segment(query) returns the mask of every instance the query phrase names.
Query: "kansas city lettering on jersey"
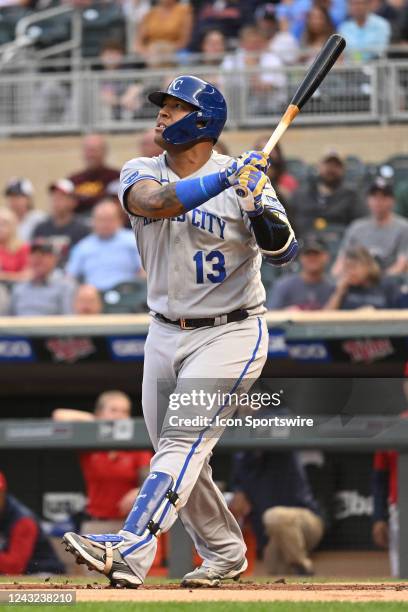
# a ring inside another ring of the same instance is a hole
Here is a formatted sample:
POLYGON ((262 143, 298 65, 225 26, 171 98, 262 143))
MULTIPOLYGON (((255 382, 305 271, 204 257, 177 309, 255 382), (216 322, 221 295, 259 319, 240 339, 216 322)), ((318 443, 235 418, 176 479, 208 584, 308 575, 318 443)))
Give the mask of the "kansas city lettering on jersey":
MULTIPOLYGON (((225 238, 224 234, 226 225, 226 221, 213 213, 211 213, 201 208, 197 208, 188 213, 190 217, 192 226, 216 235, 221 239, 224 240, 225 238)), ((186 213, 170 219, 174 222, 185 222, 187 216, 186 213)), ((162 219, 153 219, 144 217, 143 222, 144 226, 149 225, 158 221, 162 221, 162 219)))

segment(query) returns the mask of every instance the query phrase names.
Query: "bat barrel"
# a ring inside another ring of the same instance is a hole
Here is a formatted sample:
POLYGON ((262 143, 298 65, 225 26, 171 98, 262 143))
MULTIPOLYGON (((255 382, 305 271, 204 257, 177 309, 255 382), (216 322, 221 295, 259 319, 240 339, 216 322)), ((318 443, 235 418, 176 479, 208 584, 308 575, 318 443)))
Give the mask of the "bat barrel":
POLYGON ((313 94, 321 83, 336 61, 344 49, 346 45, 344 38, 338 34, 333 34, 326 42, 311 66, 302 82, 292 98, 291 103, 301 109, 313 94))
MULTIPOLYGON (((286 130, 295 118, 301 109, 314 93, 334 64, 344 49, 346 45, 344 38, 337 34, 333 34, 326 42, 308 71, 293 97, 283 116, 265 146, 263 151, 269 155, 286 130)), ((239 197, 244 198, 248 196, 248 190, 239 186, 235 186, 234 189, 239 197)))

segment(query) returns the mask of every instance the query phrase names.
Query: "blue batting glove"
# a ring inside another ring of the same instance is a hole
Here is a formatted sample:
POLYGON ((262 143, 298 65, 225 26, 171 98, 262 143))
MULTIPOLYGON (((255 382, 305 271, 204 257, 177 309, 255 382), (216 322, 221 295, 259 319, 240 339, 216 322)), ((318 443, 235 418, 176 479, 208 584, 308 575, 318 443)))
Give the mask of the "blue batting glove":
POLYGON ((268 155, 261 151, 249 151, 244 153, 232 162, 229 167, 222 171, 224 180, 226 187, 233 186, 238 184, 238 178, 242 171, 248 166, 254 167, 257 170, 266 174, 267 171, 270 164, 270 160, 268 155))

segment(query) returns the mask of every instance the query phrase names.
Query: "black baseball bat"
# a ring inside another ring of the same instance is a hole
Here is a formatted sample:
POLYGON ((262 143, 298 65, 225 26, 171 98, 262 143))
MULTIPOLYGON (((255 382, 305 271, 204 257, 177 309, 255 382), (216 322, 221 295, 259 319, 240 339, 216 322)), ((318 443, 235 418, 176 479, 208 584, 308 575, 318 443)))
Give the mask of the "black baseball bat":
MULTIPOLYGON (((326 42, 313 62, 292 98, 285 112, 268 141, 262 150, 269 155, 287 129, 294 119, 316 90, 333 66, 344 49, 346 45, 344 38, 338 34, 333 34, 326 42)), ((238 186, 235 192, 241 197, 246 197, 247 193, 242 187, 238 186)))

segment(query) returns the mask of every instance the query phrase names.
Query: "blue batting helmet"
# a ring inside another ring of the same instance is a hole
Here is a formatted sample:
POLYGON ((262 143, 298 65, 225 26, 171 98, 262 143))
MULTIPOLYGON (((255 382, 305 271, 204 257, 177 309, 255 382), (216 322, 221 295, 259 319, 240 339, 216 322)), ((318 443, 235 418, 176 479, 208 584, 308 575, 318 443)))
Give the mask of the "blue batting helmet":
POLYGON ((165 91, 152 92, 147 98, 157 106, 162 107, 165 96, 169 95, 189 103, 197 109, 193 111, 163 131, 163 137, 166 142, 177 145, 191 143, 206 138, 212 139, 216 142, 225 124, 227 117, 227 107, 224 97, 216 87, 208 82, 194 76, 184 75, 175 78, 165 91))

